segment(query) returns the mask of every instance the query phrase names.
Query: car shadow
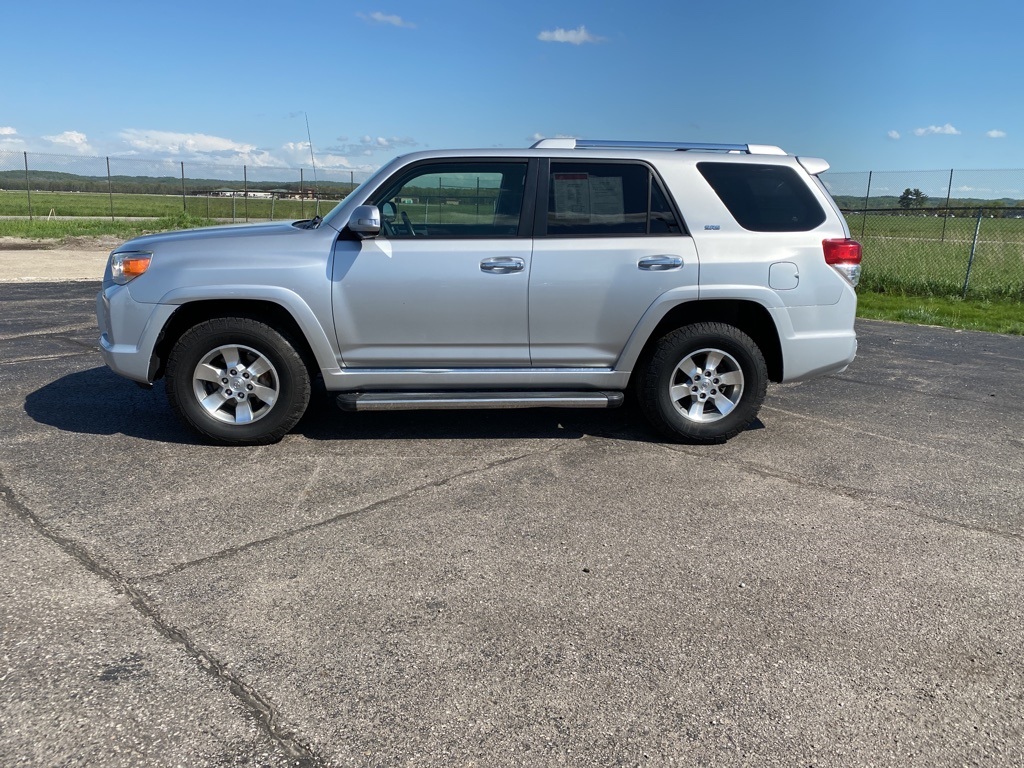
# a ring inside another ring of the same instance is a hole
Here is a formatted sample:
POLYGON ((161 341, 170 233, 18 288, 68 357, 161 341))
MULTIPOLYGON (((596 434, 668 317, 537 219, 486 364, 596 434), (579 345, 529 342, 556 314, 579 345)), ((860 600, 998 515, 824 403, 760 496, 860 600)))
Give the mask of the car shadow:
POLYGON ((142 439, 173 443, 192 444, 202 443, 176 418, 161 387, 144 389, 115 374, 108 368, 102 366, 66 375, 26 395, 24 406, 25 413, 36 422, 70 432, 100 435, 121 434, 142 439))
MULTIPOLYGON (((628 406, 610 410, 582 409, 461 410, 439 411, 392 411, 365 413, 345 413, 335 406, 333 397, 321 388, 316 390, 305 415, 292 432, 316 441, 359 440, 410 440, 577 439, 589 436, 648 443, 668 442, 648 426, 636 409, 628 406)), ((32 420, 68 432, 102 435, 120 434, 144 440, 193 445, 209 444, 178 421, 160 384, 150 389, 137 387, 103 366, 66 375, 27 395, 23 409, 32 420)), ((757 420, 748 429, 764 428, 757 420)))

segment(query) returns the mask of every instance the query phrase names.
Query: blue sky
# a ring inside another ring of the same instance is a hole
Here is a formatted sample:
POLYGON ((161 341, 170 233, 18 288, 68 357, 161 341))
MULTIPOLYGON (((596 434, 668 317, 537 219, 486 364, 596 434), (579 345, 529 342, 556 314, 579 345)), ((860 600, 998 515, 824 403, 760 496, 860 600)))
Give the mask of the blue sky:
POLYGON ((271 166, 308 167, 307 116, 319 167, 367 170, 396 155, 414 148, 524 146, 543 136, 778 144, 791 153, 826 157, 835 171, 1024 168, 1024 45, 1020 44, 1024 7, 1004 0, 972 5, 947 2, 688 2, 461 2, 454 0, 306 0, 299 2, 63 2, 36 4, 3 0, 0 4, 5 72, 0 84, 0 150, 137 157, 271 166))

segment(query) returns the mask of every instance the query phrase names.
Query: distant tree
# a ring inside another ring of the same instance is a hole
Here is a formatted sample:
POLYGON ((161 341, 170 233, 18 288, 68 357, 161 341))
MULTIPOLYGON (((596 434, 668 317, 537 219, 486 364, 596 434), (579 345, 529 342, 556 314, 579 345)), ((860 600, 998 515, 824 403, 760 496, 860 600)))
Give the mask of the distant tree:
POLYGON ((908 211, 911 207, 918 208, 923 207, 929 197, 917 188, 912 189, 906 188, 897 202, 899 207, 908 211))

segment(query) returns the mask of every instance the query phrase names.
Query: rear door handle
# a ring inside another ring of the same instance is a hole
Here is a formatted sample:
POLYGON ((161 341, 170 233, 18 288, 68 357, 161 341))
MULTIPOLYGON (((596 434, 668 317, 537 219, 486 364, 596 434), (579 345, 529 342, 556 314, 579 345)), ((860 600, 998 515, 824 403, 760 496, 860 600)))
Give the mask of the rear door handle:
POLYGON ((484 259, 480 264, 481 271, 497 274, 504 274, 522 271, 525 267, 525 260, 517 257, 495 257, 484 259))
POLYGON ((662 255, 642 258, 638 263, 638 268, 642 270, 651 271, 665 271, 680 268, 683 264, 682 258, 677 256, 662 255))

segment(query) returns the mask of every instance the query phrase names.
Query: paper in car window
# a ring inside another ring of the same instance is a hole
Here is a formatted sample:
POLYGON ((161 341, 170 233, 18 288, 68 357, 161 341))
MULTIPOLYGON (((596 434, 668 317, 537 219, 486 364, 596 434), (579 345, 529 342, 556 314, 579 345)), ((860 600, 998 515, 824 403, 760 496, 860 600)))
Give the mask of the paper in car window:
POLYGON ((583 223, 616 223, 624 221, 624 203, 622 178, 617 176, 606 177, 592 176, 586 173, 554 173, 553 177, 554 195, 554 215, 556 219, 569 219, 583 223))

